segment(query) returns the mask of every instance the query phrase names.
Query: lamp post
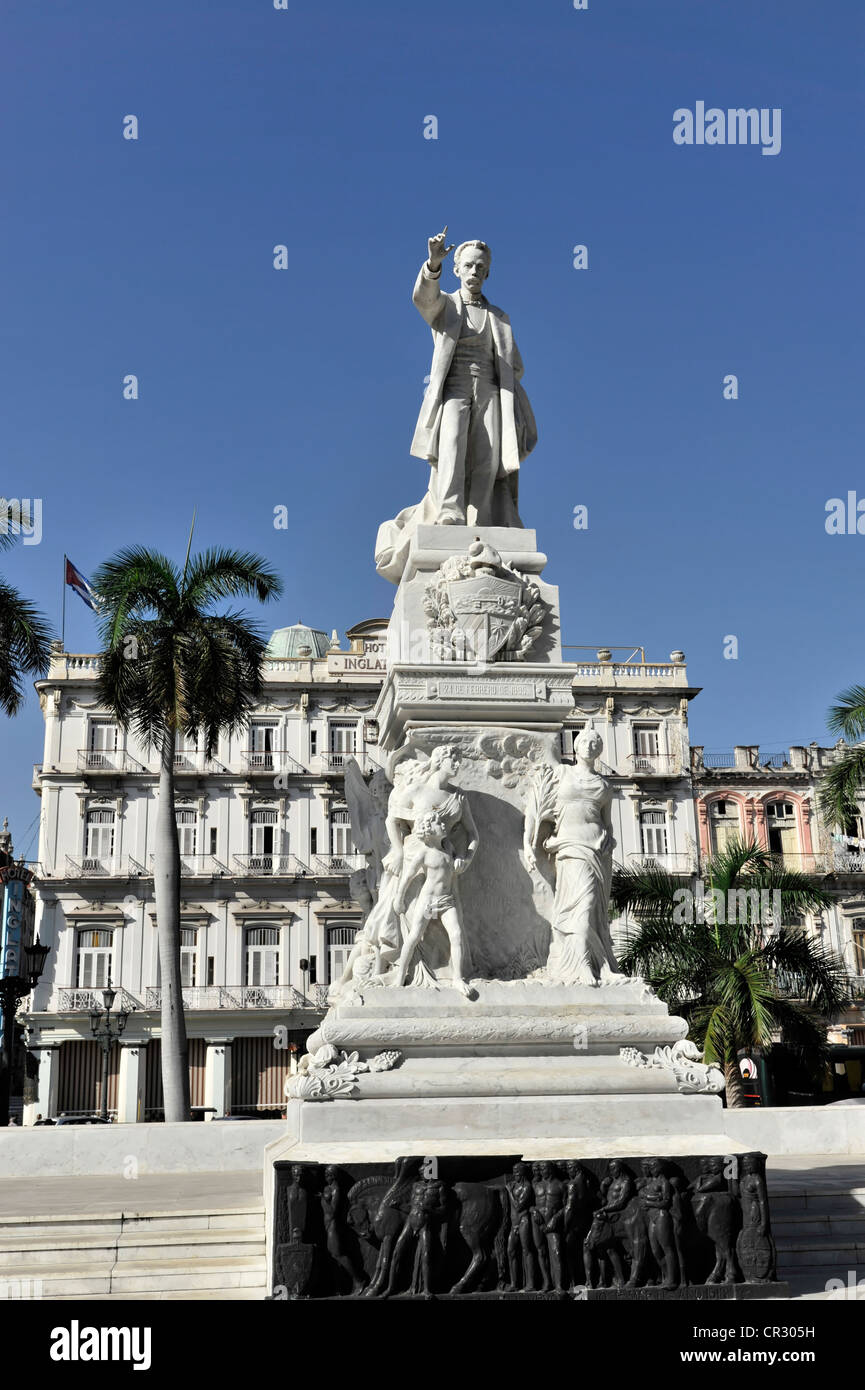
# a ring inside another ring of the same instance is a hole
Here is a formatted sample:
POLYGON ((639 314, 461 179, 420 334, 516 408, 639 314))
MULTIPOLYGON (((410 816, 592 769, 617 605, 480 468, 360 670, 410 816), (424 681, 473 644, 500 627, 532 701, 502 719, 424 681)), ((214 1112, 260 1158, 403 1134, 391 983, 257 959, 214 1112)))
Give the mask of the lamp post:
POLYGON ((0 978, 0 1006, 2 1010, 3 1032, 3 1055, 0 1070, 0 1127, 7 1127, 9 1123, 9 1109, 14 1047, 15 1017, 19 1000, 27 996, 38 984, 50 947, 36 943, 22 949, 23 975, 10 974, 0 978))
POLYGON ((102 1047, 103 1055, 100 1118, 105 1123, 108 1119, 108 1086, 110 1053, 113 1045, 123 1033, 129 1014, 121 1009, 114 1015, 111 1011, 117 991, 113 988, 109 977, 106 988, 101 991, 104 1005, 103 1012, 93 1011, 90 1015, 90 1024, 92 1034, 102 1047))

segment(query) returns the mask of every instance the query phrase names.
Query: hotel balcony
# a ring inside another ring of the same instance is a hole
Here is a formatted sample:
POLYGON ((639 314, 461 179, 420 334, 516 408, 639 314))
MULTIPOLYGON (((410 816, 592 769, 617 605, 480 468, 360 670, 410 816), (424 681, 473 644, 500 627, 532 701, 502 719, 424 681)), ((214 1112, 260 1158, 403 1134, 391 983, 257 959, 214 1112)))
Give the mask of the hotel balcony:
MULTIPOLYGON (((284 1011, 318 1009, 325 1008, 328 986, 312 985, 309 997, 291 985, 275 986, 217 986, 191 987, 182 989, 183 1007, 187 1011, 276 1009, 284 1011)), ((104 1008, 101 988, 92 989, 61 985, 52 991, 45 1013, 81 1013, 102 1012, 104 1008)), ((143 998, 139 998, 118 986, 113 1012, 152 1012, 161 1009, 161 986, 145 987, 143 998)))
POLYGON ((292 854, 263 853, 259 854, 233 855, 234 872, 237 877, 279 876, 302 877, 310 876, 311 868, 292 854))
POLYGON ((104 750, 82 749, 77 752, 77 771, 92 774, 104 773, 109 774, 147 774, 151 771, 146 765, 124 750, 104 750))
POLYGON ((626 760, 625 775, 637 777, 650 776, 659 777, 677 777, 682 776, 680 758, 674 754, 643 754, 631 753, 626 760))
POLYGON ((174 757, 174 771, 176 775, 227 773, 228 769, 213 756, 208 756, 199 751, 176 751, 174 757))
POLYGON ((326 876, 348 876, 360 869, 364 868, 366 864, 366 859, 364 855, 355 853, 328 856, 314 855, 312 859, 312 868, 314 873, 326 876))
POLYGON ((70 878, 119 878, 150 877, 153 873, 131 856, 97 857, 75 857, 67 855, 65 859, 65 874, 61 873, 55 876, 70 878))
POLYGON ((653 854, 646 854, 639 852, 630 852, 624 862, 616 862, 614 867, 633 871, 643 869, 658 869, 671 874, 691 876, 697 874, 696 856, 694 852, 684 851, 653 854))
POLYGON ((273 775, 280 772, 295 776, 310 776, 308 770, 285 752, 279 751, 246 749, 241 751, 240 755, 242 767, 247 774, 273 775))
MULTIPOLYGON (((68 986, 57 986, 51 994, 46 1011, 51 1013, 74 1012, 102 1013, 104 1009, 102 987, 93 989, 68 986)), ((140 1011, 146 1007, 138 998, 123 988, 114 986, 117 992, 113 1012, 129 1012, 140 1011)))
MULTIPOLYGON (((272 986, 219 986, 189 987, 182 990, 183 1008, 190 1011, 215 1010, 238 1010, 279 1009, 285 1011, 306 1009, 317 1007, 315 1002, 290 985, 272 986)), ((146 987, 144 1007, 149 1010, 161 1009, 161 987, 146 987)))
POLYGON ((346 763, 352 758, 358 765, 361 772, 365 775, 380 769, 382 765, 365 752, 341 751, 327 751, 318 755, 319 764, 321 771, 327 774, 333 774, 344 775, 346 763))
MULTIPOLYGON (((182 877, 223 877, 231 875, 231 870, 214 855, 180 855, 180 869, 182 877)), ((149 875, 153 875, 155 857, 152 853, 149 858, 149 875)))

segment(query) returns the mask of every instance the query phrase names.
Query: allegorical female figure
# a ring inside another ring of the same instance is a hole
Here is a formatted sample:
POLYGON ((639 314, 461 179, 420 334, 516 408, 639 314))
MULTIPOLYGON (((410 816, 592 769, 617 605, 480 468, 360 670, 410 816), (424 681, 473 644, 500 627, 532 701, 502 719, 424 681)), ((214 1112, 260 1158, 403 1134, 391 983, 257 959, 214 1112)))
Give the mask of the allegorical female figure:
POLYGON ((608 910, 612 872, 613 834, 611 820, 612 787, 594 768, 603 746, 600 736, 591 729, 581 731, 575 745, 576 764, 555 769, 543 769, 533 787, 525 822, 524 851, 528 868, 536 868, 536 852, 543 825, 552 822, 555 833, 544 841, 544 848, 555 857, 556 878, 551 945, 545 974, 558 984, 613 984, 628 978, 618 972, 609 925, 608 910))

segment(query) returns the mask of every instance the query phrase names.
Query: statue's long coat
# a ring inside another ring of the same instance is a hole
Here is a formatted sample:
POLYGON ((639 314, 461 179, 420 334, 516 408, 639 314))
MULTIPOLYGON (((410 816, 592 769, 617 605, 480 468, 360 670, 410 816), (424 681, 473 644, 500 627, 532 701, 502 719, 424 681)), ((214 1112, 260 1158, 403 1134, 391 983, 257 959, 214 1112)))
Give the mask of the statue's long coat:
MULTIPOLYGON (((413 302, 431 328, 434 342, 434 350, 429 383, 426 390, 412 441, 411 455, 434 462, 437 458, 444 386, 461 330, 465 310, 459 290, 448 295, 441 290, 439 277, 432 277, 424 263, 417 278, 413 293, 413 302)), ((499 475, 517 473, 521 462, 537 444, 537 430, 531 406, 520 382, 523 364, 514 340, 509 318, 500 308, 490 304, 488 308, 495 351, 501 408, 501 437, 502 457, 499 475)))

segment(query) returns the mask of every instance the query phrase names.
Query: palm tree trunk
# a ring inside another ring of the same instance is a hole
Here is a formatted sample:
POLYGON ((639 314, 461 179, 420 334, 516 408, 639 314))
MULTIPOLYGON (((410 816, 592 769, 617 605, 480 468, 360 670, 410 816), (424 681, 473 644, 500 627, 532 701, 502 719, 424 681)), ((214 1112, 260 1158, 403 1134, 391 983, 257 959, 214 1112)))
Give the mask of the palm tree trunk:
POLYGON ((726 1102, 728 1108, 745 1108, 745 1092, 744 1083, 736 1051, 725 1061, 724 1069, 726 1084, 726 1102))
POLYGON ((161 983, 161 1062, 164 1102, 164 1116, 166 1123, 190 1120, 190 1101, 187 1041, 182 1001, 180 957, 180 859, 174 800, 174 740, 171 731, 165 732, 161 750, 159 792, 155 832, 154 881, 161 983))

